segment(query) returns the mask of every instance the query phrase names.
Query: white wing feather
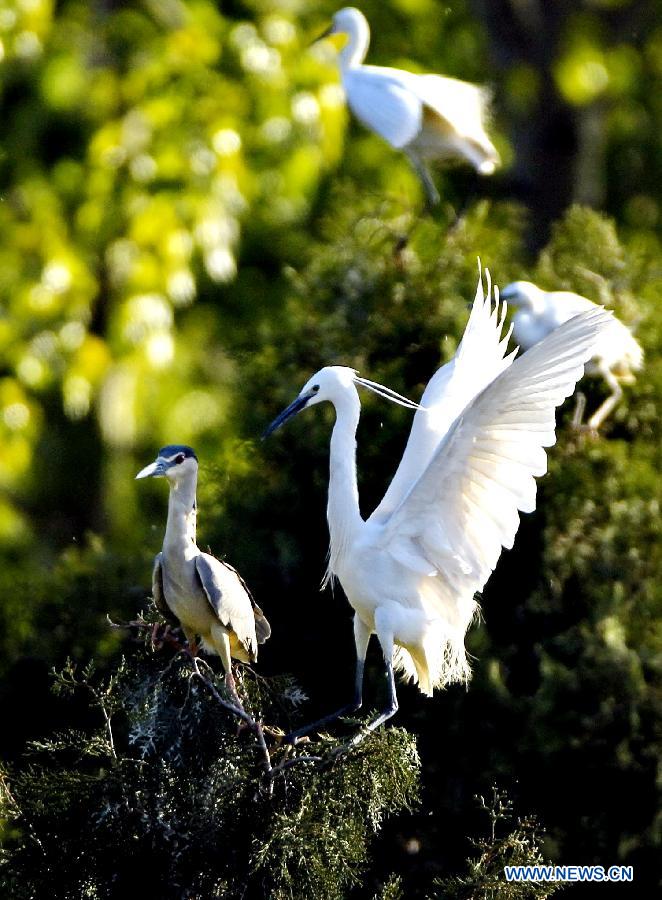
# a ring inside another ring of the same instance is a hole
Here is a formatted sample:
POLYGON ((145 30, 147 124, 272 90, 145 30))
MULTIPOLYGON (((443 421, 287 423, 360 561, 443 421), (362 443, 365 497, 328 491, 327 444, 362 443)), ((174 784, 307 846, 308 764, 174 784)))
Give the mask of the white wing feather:
POLYGON ((349 106, 360 121, 387 141, 396 149, 401 149, 411 142, 420 132, 422 121, 422 103, 411 90, 408 83, 407 73, 386 67, 360 66, 348 70, 343 77, 343 84, 349 106))
POLYGON ((437 371, 428 384, 420 402, 423 408, 416 412, 407 444, 401 462, 385 495, 370 517, 371 521, 384 522, 395 509, 428 465, 441 441, 457 417, 475 397, 505 369, 512 363, 515 354, 505 355, 510 332, 503 335, 505 304, 499 305, 498 300, 492 309, 492 293, 489 272, 487 272, 487 293, 483 288, 483 281, 480 275, 470 316, 460 345, 453 359, 437 371))
POLYGON ((591 357, 597 338, 611 322, 611 314, 599 307, 574 318, 516 360, 472 402, 457 419, 432 458, 430 464, 384 526, 378 543, 398 560, 421 572, 434 570, 439 576, 439 596, 452 600, 480 591, 497 563, 502 547, 511 547, 519 524, 518 511, 534 511, 536 492, 535 477, 546 473, 545 448, 555 443, 555 408, 569 396, 584 370, 584 363, 591 357))
POLYGON ((452 125, 454 130, 464 137, 472 138, 480 143, 483 139, 488 140, 483 129, 490 101, 490 92, 483 87, 448 77, 433 74, 413 76, 411 86, 421 101, 452 125))

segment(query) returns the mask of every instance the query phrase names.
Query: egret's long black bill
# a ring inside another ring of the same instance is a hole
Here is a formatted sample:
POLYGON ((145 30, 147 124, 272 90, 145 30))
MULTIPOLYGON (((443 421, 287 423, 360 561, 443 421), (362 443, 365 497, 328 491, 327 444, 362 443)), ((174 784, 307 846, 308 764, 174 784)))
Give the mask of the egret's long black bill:
POLYGON ((289 419, 302 410, 307 404, 311 394, 306 394, 298 397, 284 410, 275 418, 265 430, 262 435, 263 440, 268 437, 289 419))

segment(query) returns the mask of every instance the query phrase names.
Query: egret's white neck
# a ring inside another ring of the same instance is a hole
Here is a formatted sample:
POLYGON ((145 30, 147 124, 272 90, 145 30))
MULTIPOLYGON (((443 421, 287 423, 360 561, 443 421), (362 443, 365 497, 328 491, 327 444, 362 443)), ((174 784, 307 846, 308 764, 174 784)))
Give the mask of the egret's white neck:
POLYGON ((330 442, 330 473, 328 494, 327 515, 330 537, 329 565, 325 582, 333 574, 337 573, 340 560, 358 534, 363 523, 359 507, 356 467, 356 433, 361 409, 359 397, 355 388, 352 384, 334 403, 336 419, 330 442))
POLYGON ((185 551, 196 544, 196 489, 197 475, 194 471, 170 484, 168 513, 164 543, 171 551, 185 551))
POLYGON ((339 66, 342 71, 361 65, 366 57, 369 46, 370 38, 370 33, 368 24, 365 19, 356 17, 351 24, 347 26, 346 31, 348 38, 346 45, 341 49, 338 55, 339 66))

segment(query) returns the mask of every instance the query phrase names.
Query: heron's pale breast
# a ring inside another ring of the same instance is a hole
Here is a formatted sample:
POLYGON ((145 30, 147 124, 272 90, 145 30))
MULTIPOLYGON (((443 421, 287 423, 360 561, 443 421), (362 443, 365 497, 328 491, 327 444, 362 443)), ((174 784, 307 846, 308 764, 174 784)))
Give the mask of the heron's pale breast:
POLYGON ((186 628, 202 635, 206 634, 215 620, 207 599, 200 585, 195 566, 195 562, 191 561, 176 565, 167 564, 162 561, 163 577, 163 589, 167 605, 186 628))

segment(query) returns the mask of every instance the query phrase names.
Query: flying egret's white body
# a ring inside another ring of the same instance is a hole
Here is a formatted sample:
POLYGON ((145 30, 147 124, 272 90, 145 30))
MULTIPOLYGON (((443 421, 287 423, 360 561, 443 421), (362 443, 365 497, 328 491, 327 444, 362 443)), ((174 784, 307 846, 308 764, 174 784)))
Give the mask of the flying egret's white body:
MULTIPOLYGON (((513 332, 516 342, 525 350, 531 348, 564 323, 578 314, 599 306, 581 295, 567 291, 544 291, 529 281, 516 281, 504 288, 502 298, 518 308, 513 318, 513 332)), ((611 393, 586 423, 590 429, 596 430, 615 407, 622 395, 621 384, 634 383, 634 372, 641 369, 644 357, 643 350, 630 331, 621 321, 614 317, 596 345, 594 353, 586 368, 586 375, 601 375, 610 387, 611 393)), ((579 424, 584 407, 579 404, 575 424, 579 424)))
MULTIPOLYGON (((436 372, 424 392, 401 463, 381 503, 365 522, 360 514, 355 465, 355 438, 361 404, 355 384, 380 388, 358 377, 352 369, 336 366, 323 368, 309 380, 296 400, 266 429, 269 434, 303 407, 328 400, 336 407, 336 421, 330 443, 330 474, 327 515, 330 533, 329 577, 338 577, 355 612, 354 627, 358 663, 355 701, 340 713, 361 706, 363 664, 370 635, 377 634, 383 651, 391 685, 390 707, 368 727, 374 728, 397 710, 392 667, 417 682, 423 693, 470 676, 463 637, 477 610, 476 592, 482 590, 504 547, 511 548, 519 523, 518 511, 534 511, 536 491, 535 478, 546 472, 545 447, 555 444, 555 410, 572 392, 600 336, 610 327, 611 313, 596 307, 568 322, 518 359, 506 350, 509 334, 503 334, 505 305, 484 296, 481 281, 462 342, 452 360, 436 372)), ((296 734, 332 720, 335 714, 296 734)), ((382 388, 392 399, 405 400, 382 388)))
POLYGON ((420 75, 389 67, 363 65, 370 41, 369 26, 363 14, 357 9, 349 7, 340 10, 333 18, 333 23, 327 34, 342 34, 347 36, 347 44, 339 51, 339 65, 342 82, 350 109, 362 123, 385 139, 393 147, 406 153, 422 181, 429 204, 437 204, 439 197, 425 162, 431 160, 464 159, 481 174, 492 175, 500 161, 499 154, 487 135, 485 128, 489 96, 486 90, 473 84, 434 74, 420 75))

